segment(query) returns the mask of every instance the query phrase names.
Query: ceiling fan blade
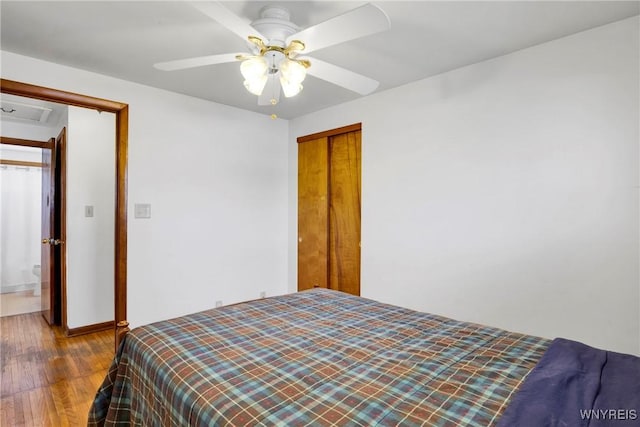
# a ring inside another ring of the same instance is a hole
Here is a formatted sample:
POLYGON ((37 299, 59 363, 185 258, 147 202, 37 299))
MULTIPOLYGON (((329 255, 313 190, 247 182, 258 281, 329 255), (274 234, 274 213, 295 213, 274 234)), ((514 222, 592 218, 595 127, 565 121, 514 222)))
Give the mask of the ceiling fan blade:
POLYGON ((378 7, 369 3, 323 22, 305 29, 288 37, 287 44, 294 40, 300 40, 305 44, 305 48, 302 53, 306 54, 311 52, 344 42, 390 29, 390 20, 386 13, 378 7))
POLYGON ((255 28, 251 26, 249 21, 237 15, 218 2, 212 1, 191 1, 190 3, 192 6, 222 25, 246 41, 248 36, 253 35, 265 40, 265 37, 258 32, 255 28))
POLYGON ((165 71, 171 71, 183 69, 192 68, 209 65, 232 62, 236 61, 237 54, 233 53, 223 54, 203 56, 158 63, 154 64, 154 68, 165 71))
POLYGON ((258 98, 258 105, 264 106, 268 106, 275 105, 279 102, 280 97, 281 89, 279 78, 279 73, 276 73, 269 76, 268 80, 262 93, 258 98))
POLYGON ((314 58, 310 60, 312 65, 307 69, 307 73, 321 79, 345 88, 361 95, 366 95, 372 93, 379 85, 378 81, 338 66, 314 58))

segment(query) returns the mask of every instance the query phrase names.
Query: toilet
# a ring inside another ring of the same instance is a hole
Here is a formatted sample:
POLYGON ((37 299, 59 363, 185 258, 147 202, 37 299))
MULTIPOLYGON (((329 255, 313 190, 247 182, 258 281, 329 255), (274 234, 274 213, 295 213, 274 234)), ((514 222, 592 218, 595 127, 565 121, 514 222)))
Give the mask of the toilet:
POLYGON ((33 296, 37 296, 41 295, 41 279, 40 281, 41 275, 41 266, 37 264, 33 266, 32 272, 37 278, 33 292, 33 296))

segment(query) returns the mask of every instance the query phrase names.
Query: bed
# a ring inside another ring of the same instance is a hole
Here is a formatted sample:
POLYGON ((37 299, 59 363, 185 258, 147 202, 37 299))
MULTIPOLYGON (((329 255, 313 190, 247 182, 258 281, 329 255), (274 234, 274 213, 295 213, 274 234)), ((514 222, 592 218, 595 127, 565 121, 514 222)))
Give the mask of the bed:
POLYGON ((606 359, 584 355, 586 351, 603 352, 571 341, 546 339, 406 309, 326 289, 313 290, 232 305, 135 328, 124 337, 102 386, 98 391, 89 414, 89 425, 200 426, 229 425, 320 425, 360 426, 423 425, 438 426, 587 425, 595 418, 607 417, 597 410, 622 409, 616 416, 622 423, 636 422, 640 395, 640 382, 627 379, 640 377, 640 358, 619 354, 624 363, 614 370, 613 400, 595 399, 603 385, 594 377, 604 378, 602 366, 613 365, 611 352, 604 352, 606 359), (582 395, 583 401, 570 394, 571 404, 558 404, 558 399, 569 389, 582 395), (592 376, 583 375, 587 360, 594 363, 592 376), (551 414, 547 408, 554 404, 561 408, 551 414), (556 353, 561 354, 562 364, 558 366, 556 353), (546 417, 550 422, 540 423, 546 417))

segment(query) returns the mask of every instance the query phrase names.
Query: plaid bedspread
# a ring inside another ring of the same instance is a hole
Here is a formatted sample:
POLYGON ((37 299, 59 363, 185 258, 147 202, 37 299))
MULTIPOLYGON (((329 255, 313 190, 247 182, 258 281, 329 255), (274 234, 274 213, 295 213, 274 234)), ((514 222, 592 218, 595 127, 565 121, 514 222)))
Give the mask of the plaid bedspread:
POLYGON ((233 305, 152 324, 132 330, 122 343, 105 380, 98 392, 89 414, 89 425, 200 426, 229 425, 271 425, 294 426, 310 425, 373 426, 377 425, 488 426, 496 423, 514 393, 549 345, 549 340, 418 312, 324 289, 313 290, 233 305))

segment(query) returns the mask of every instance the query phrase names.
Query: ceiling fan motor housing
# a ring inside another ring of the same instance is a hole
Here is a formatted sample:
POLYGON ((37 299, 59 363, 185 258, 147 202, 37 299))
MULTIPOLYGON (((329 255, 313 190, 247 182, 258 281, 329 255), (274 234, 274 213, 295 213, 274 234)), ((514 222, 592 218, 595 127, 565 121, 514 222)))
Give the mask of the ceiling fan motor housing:
POLYGON ((280 6, 269 5, 262 8, 260 12, 260 18, 252 22, 251 25, 269 40, 264 40, 265 44, 272 46, 286 47, 286 41, 289 36, 298 32, 300 28, 290 21, 290 13, 288 9, 280 6))

